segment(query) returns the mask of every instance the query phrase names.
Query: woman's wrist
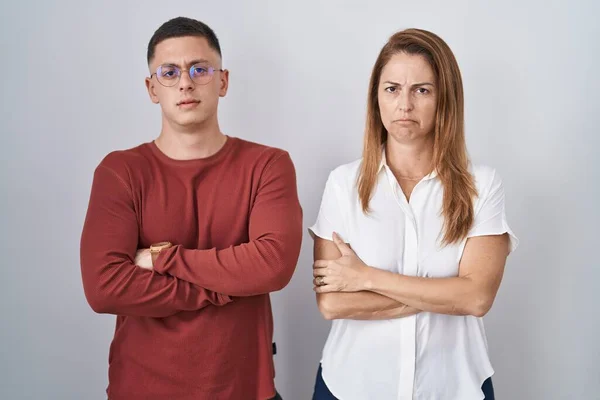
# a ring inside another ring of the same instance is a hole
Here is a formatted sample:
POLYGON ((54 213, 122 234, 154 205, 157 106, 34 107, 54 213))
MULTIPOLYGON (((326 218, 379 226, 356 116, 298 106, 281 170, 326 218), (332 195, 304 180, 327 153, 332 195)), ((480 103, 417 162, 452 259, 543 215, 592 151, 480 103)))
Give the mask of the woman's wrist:
POLYGON ((376 282, 378 273, 382 271, 378 269, 373 267, 368 266, 367 265, 364 273, 364 277, 361 281, 363 286, 363 290, 369 291, 373 291, 374 290, 376 286, 376 282))

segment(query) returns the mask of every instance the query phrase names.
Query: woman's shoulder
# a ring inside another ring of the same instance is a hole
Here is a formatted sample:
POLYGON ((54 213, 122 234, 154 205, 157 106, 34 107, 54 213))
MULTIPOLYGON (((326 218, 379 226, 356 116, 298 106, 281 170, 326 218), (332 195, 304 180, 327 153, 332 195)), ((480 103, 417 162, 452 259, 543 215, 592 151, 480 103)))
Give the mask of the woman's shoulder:
POLYGON ((340 165, 335 168, 330 172, 328 180, 331 182, 343 187, 353 186, 357 179, 360 169, 362 159, 360 159, 344 164, 340 165))
POLYGON ((474 179, 477 190, 480 194, 488 192, 494 187, 502 186, 502 180, 496 168, 489 165, 483 164, 470 164, 470 171, 474 179))
POLYGON ((496 172, 495 168, 489 165, 485 164, 470 164, 469 168, 471 173, 476 180, 486 180, 490 179, 494 176, 496 172))

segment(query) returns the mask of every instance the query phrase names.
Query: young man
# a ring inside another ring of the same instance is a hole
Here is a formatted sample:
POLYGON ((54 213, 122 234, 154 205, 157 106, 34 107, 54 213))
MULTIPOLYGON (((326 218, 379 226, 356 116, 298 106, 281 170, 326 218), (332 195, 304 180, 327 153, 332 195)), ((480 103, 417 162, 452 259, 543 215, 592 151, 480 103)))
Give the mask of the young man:
POLYGON ((109 385, 107 391, 110 400, 264 399, 279 398, 275 391, 272 349, 273 325, 269 294, 286 286, 294 272, 300 251, 302 231, 302 213, 297 194, 295 169, 287 152, 227 136, 220 131, 217 115, 218 98, 225 96, 228 88, 228 71, 223 69, 218 39, 209 27, 197 20, 176 18, 162 25, 151 38, 148 48, 150 76, 145 80, 149 96, 162 109, 162 129, 157 139, 128 150, 114 152, 105 157, 95 171, 88 210, 81 238, 81 269, 86 298, 95 312, 117 314, 116 328, 109 355, 109 385))

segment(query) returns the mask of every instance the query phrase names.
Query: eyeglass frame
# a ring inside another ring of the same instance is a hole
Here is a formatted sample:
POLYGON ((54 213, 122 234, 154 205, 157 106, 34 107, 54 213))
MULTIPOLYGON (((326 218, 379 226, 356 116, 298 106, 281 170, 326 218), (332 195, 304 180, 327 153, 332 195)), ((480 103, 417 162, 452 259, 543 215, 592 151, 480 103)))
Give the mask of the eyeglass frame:
MULTIPOLYGON (((156 75, 158 83, 165 87, 171 87, 176 86, 179 82, 181 78, 183 69, 178 66, 174 64, 162 64, 157 67, 156 72, 152 73, 149 78, 151 79, 154 75, 156 75), (165 85, 158 77, 158 73, 162 67, 171 67, 178 71, 177 78, 172 85, 165 85)), ((226 71, 222 68, 217 68, 201 63, 197 62, 190 66, 190 67, 187 71, 191 81, 199 85, 206 85, 211 82, 213 78, 216 71, 222 72, 226 71), (200 83, 196 82, 192 76, 192 70, 200 65, 208 71, 210 75, 210 80, 204 83, 200 83)))

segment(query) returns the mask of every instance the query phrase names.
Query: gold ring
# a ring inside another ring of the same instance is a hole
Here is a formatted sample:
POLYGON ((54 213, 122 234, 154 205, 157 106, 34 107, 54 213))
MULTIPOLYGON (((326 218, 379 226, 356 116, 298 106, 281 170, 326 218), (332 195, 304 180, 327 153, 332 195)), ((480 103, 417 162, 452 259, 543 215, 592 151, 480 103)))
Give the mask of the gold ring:
POLYGON ((324 284, 323 279, 324 281, 324 277, 322 276, 318 276, 316 279, 317 286, 323 286, 324 284))

